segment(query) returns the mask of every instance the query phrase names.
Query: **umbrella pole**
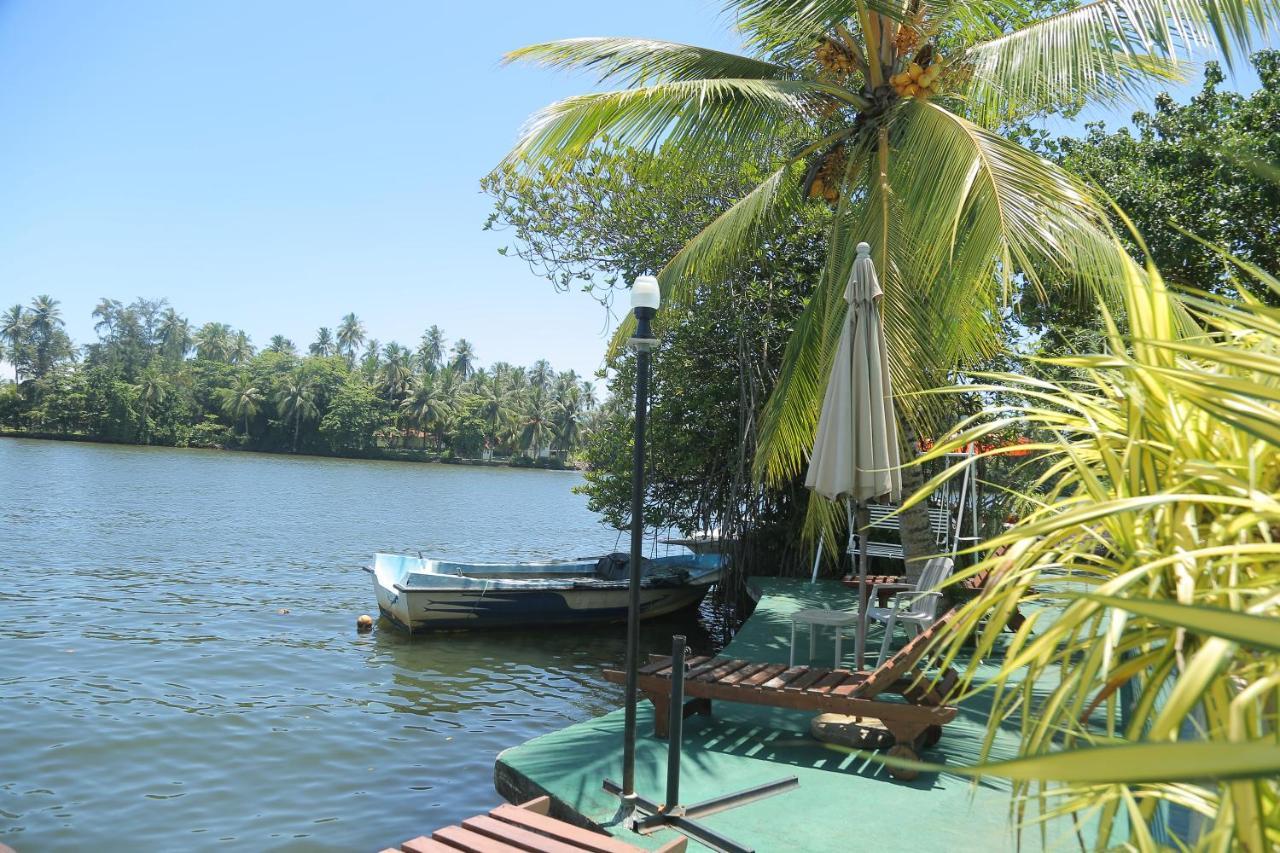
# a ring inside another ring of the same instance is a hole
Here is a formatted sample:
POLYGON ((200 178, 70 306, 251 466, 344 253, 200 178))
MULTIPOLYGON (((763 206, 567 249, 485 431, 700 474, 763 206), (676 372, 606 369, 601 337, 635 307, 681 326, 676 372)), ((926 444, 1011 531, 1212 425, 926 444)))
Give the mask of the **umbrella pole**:
POLYGON ((858 561, 859 583, 859 604, 857 628, 855 638, 855 671, 861 671, 863 667, 865 650, 867 598, 868 592, 866 583, 868 558, 865 537, 863 532, 866 509, 866 502, 859 501, 849 503, 849 519, 851 536, 857 530, 859 548, 858 561))

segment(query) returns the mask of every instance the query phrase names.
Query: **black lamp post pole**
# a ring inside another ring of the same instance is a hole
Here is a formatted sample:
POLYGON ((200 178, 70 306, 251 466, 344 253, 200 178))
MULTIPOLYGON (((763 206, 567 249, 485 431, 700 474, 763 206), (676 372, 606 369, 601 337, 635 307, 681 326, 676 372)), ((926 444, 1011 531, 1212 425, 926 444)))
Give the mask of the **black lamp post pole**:
POLYGON ((629 566, 629 596, 628 627, 625 660, 625 701, 622 798, 627 805, 634 806, 635 792, 635 757, 637 718, 637 683, 640 607, 641 566, 643 538, 645 435, 649 397, 650 351, 653 345, 651 321, 656 309, 638 306, 634 311, 637 322, 636 334, 628 343, 636 352, 636 384, 635 429, 633 455, 633 482, 631 516, 631 544, 629 566))

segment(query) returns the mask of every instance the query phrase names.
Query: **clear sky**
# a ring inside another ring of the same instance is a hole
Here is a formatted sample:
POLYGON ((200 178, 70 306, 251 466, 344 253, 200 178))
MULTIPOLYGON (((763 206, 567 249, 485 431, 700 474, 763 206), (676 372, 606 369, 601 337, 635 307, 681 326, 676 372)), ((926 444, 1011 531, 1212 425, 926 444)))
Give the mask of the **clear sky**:
POLYGON ((218 319, 248 331, 259 346, 279 332, 305 347, 320 325, 334 326, 350 310, 362 317, 372 337, 414 346, 426 325, 439 324, 450 338, 468 337, 484 364, 498 359, 527 364, 541 357, 585 374, 601 365, 606 317, 600 305, 584 294, 559 294, 518 260, 497 255, 504 237, 480 230, 491 206, 477 182, 503 157, 529 113, 551 101, 584 89, 587 78, 498 64, 505 50, 566 35, 640 34, 734 48, 718 4, 676 0, 636 3, 549 0, 481 4, 395 1, 261 0, 82 2, 78 0, 3 0, 0 4, 0 254, 0 307, 46 292, 61 300, 69 333, 81 344, 94 339, 90 313, 99 298, 166 297, 196 324, 218 319))
MULTIPOLYGON (((559 294, 517 260, 497 255, 504 237, 480 230, 491 205, 477 183, 502 157, 527 115, 548 102, 587 88, 586 78, 498 64, 503 51, 536 41, 579 35, 642 35, 735 50, 737 42, 718 0, 651 0, 640 4, 587 0, 446 4, 423 0, 288 0, 150 1, 0 0, 0 308, 45 292, 61 300, 69 332, 79 344, 94 339, 90 312, 99 298, 166 297, 196 325, 215 319, 248 331, 259 346, 280 332, 304 348, 319 328, 354 310, 374 337, 412 346, 430 323, 472 341, 482 362, 528 363, 540 357, 587 375, 600 366, 608 323, 600 306, 585 294, 559 294)), ((1125 107, 1108 124, 1121 124, 1132 110, 1125 107)))

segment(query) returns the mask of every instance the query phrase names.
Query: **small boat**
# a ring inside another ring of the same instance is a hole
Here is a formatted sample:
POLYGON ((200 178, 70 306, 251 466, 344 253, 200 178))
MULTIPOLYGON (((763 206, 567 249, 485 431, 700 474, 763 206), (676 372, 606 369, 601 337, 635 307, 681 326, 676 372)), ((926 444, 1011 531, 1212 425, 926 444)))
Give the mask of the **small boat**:
MULTIPOLYGON (((613 554, 596 559, 508 564, 470 564, 379 552, 367 570, 372 576, 381 614, 410 633, 442 629, 529 627, 622 621, 628 617, 629 555, 613 554)), ((646 618, 668 614, 697 604, 722 574, 726 559, 719 554, 700 553, 643 560, 641 580, 641 617, 646 618)))

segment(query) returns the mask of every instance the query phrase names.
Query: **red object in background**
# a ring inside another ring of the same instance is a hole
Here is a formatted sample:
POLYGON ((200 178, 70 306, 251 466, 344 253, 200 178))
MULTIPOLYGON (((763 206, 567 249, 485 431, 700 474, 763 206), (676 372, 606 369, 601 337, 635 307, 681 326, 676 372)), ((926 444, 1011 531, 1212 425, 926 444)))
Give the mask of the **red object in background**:
MULTIPOLYGON (((873 587, 878 584, 901 583, 905 581, 904 576, 868 575, 866 581, 867 595, 869 596, 873 587)), ((878 606, 885 607, 889 606, 892 594, 899 590, 882 590, 879 596, 878 606)), ((841 581, 846 587, 857 590, 859 585, 857 574, 844 576, 841 581)))

